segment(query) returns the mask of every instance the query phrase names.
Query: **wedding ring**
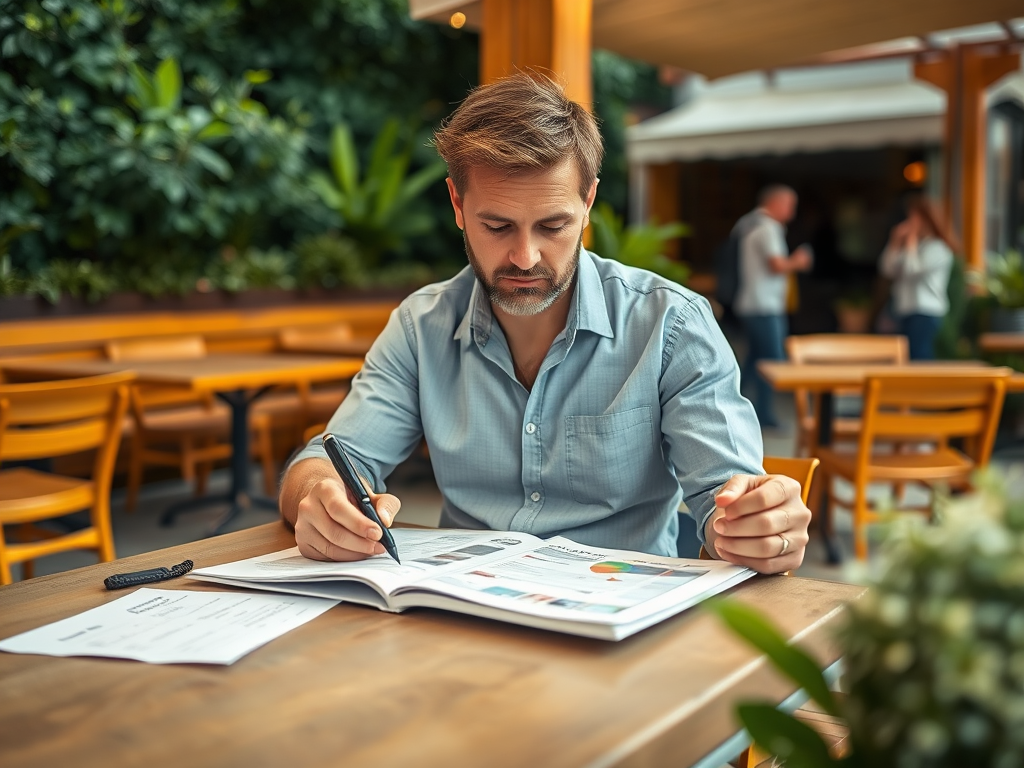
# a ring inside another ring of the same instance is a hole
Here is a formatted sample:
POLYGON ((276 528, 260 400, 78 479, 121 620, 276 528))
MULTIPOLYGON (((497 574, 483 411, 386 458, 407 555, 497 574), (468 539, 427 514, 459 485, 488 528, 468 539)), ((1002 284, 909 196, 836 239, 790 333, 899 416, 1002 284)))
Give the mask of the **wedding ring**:
POLYGON ((782 541, 782 548, 776 557, 780 557, 786 553, 790 545, 790 541, 786 537, 781 534, 777 534, 782 541))

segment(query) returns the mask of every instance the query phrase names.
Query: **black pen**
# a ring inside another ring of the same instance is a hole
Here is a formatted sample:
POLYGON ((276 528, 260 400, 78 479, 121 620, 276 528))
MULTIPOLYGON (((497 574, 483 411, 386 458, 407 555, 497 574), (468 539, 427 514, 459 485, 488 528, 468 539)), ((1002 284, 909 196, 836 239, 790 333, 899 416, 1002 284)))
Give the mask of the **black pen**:
POLYGON ((381 528, 382 534, 380 542, 388 553, 397 563, 401 564, 394 540, 389 530, 381 521, 363 485, 353 464, 340 442, 334 435, 327 433, 322 438, 323 445, 336 470, 349 491, 357 500, 357 505, 362 513, 381 528))

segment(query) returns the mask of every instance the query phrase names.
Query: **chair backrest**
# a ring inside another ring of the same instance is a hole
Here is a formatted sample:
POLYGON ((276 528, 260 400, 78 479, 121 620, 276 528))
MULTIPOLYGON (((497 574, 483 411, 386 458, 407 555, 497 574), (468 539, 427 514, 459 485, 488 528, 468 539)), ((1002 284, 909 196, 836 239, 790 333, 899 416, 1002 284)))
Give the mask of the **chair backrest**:
POLYGON ((331 325, 319 326, 296 326, 282 329, 278 336, 279 346, 283 349, 288 349, 292 347, 298 347, 306 344, 322 342, 346 342, 352 340, 354 335, 351 325, 344 323, 336 323, 331 325))
POLYGON ((207 351, 204 337, 197 335, 170 337, 157 337, 108 341, 105 345, 105 353, 107 358, 113 361, 128 361, 194 359, 206 357, 207 351))
POLYGON ((903 442, 936 440, 942 445, 952 438, 964 438, 970 456, 977 466, 985 466, 990 456, 1005 395, 1006 383, 1013 372, 1008 368, 970 368, 939 373, 917 374, 903 372, 879 374, 868 377, 863 390, 864 403, 861 435, 858 447, 858 465, 865 467, 876 440, 903 442))
POLYGON ((126 372, 77 379, 0 385, 0 461, 48 458, 95 448, 101 449, 96 461, 108 464, 111 471, 120 439, 121 423, 127 407, 130 383, 134 374, 126 372))
POLYGON ((814 473, 820 461, 816 458, 805 458, 771 457, 766 456, 763 460, 763 468, 767 474, 783 475, 797 480, 801 485, 801 499, 805 505, 808 499, 814 473))
POLYGON ((898 335, 841 334, 810 334, 812 335, 790 336, 786 339, 786 349, 788 358, 791 362, 801 364, 833 364, 850 363, 881 364, 905 364, 909 359, 909 350, 907 337, 898 335))
MULTIPOLYGON (((106 357, 112 361, 182 360, 193 360, 207 357, 207 350, 204 338, 199 335, 184 335, 180 336, 153 337, 107 341, 104 346, 106 357)), ((151 384, 136 384, 132 390, 132 409, 136 420, 140 425, 144 423, 144 412, 200 403, 209 407, 213 405, 212 395, 197 395, 180 387, 151 384)))

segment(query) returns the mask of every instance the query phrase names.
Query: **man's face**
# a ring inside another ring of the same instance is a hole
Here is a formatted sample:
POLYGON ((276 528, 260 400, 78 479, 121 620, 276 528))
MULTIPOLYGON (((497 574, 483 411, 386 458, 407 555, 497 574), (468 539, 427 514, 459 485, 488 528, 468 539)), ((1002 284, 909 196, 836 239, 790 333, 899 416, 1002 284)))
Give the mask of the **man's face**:
POLYGON ((772 195, 765 203, 763 207, 769 216, 784 224, 790 222, 795 216, 797 205, 797 196, 791 192, 785 191, 780 191, 772 195))
POLYGON ((510 175, 503 171, 486 167, 471 168, 467 187, 460 196, 450 178, 448 184, 457 223, 463 231, 469 261, 494 307, 510 315, 523 316, 539 314, 550 307, 573 284, 582 244, 582 232, 596 192, 597 181, 592 185, 586 200, 580 197, 575 164, 568 160, 548 170, 510 175))

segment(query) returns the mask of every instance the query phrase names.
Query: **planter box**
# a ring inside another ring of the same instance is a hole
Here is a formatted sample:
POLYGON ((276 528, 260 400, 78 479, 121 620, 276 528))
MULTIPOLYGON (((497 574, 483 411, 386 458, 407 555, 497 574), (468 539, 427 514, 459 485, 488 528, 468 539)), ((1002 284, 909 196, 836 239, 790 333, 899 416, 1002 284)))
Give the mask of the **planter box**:
POLYGON ((400 301, 420 286, 412 286, 407 288, 385 289, 313 289, 303 290, 257 289, 234 294, 221 291, 195 292, 181 296, 166 296, 155 298, 136 293, 115 293, 96 304, 64 295, 55 306, 40 297, 9 297, 0 299, 0 321, 39 319, 85 315, 132 314, 151 312, 194 312, 224 309, 255 309, 306 304, 358 303, 384 301, 400 301))

